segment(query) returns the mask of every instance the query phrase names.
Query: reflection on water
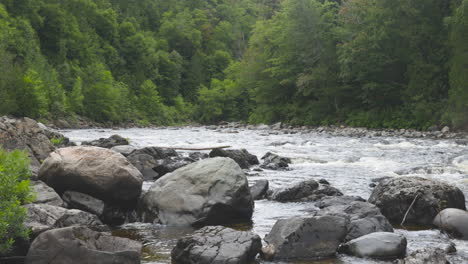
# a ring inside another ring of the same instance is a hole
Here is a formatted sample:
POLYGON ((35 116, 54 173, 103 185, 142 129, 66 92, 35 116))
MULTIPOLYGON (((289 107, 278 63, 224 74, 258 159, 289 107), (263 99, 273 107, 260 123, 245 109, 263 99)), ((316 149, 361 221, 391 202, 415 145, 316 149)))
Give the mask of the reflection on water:
MULTIPOLYGON (((453 140, 412 139, 396 137, 366 138, 334 137, 323 134, 301 132, 296 134, 283 134, 277 131, 272 135, 266 130, 253 130, 239 129, 237 133, 223 133, 229 130, 216 131, 198 127, 192 128, 101 130, 78 130, 64 131, 65 135, 77 142, 118 134, 129 139, 132 144, 138 147, 152 146, 167 147, 209 147, 229 145, 235 148, 245 148, 250 152, 260 157, 269 151, 292 158, 293 163, 290 171, 262 171, 249 176, 249 183, 262 179, 269 179, 271 188, 277 188, 308 179, 325 179, 347 195, 358 195, 366 199, 370 196, 372 189, 369 185, 374 178, 389 177, 420 176, 445 181, 459 187, 468 199, 468 147, 453 140)), ((118 230, 114 231, 115 235, 125 236, 140 240, 144 243, 144 263, 170 263, 170 253, 178 238, 194 230, 138 223, 123 226, 118 230)), ((287 218, 294 216, 306 216, 316 209, 313 203, 281 203, 263 200, 256 202, 252 230, 263 238, 278 219, 287 218)), ((445 248, 450 242, 448 237, 436 230, 406 230, 399 229, 395 230, 408 238, 408 252, 427 247, 436 247, 445 248)), ((468 242, 459 240, 450 240, 455 243, 458 251, 449 259, 454 263, 468 263, 468 242)), ((341 255, 336 259, 319 261, 314 263, 390 263, 388 262, 362 259, 341 255)), ((144 189, 149 189, 151 182, 144 184, 144 189)), ((235 228, 246 229, 243 225, 235 228)))

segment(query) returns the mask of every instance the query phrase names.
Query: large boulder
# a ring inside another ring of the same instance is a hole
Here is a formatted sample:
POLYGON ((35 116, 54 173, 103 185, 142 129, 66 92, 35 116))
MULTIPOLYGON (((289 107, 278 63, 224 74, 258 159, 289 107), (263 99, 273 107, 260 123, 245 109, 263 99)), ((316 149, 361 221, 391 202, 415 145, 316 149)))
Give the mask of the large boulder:
POLYGON ((283 157, 273 153, 269 152, 267 152, 262 158, 263 162, 261 166, 262 168, 266 169, 275 170, 279 170, 288 168, 290 163, 291 163, 291 159, 286 157, 283 157))
POLYGON ((266 237, 265 240, 269 245, 274 260, 313 260, 319 258, 331 257, 335 256, 336 250, 345 237, 347 230, 347 218, 336 216, 317 216, 308 218, 294 217, 296 218, 278 220, 270 232, 266 237))
POLYGON ((100 200, 86 194, 78 192, 72 191, 67 191, 62 195, 63 199, 66 203, 68 208, 73 209, 77 209, 94 214, 100 217, 103 215, 105 206, 104 202, 100 200))
POLYGON ((106 233, 99 233, 91 230, 85 227, 70 227, 51 230, 43 233, 34 240, 27 255, 26 264, 61 264, 65 263, 70 264, 92 263, 109 264, 139 264, 141 255, 142 244, 129 239, 112 236, 106 233))
POLYGON ((398 260, 393 263, 397 264, 429 264, 427 263, 434 264, 450 264, 446 257, 446 254, 444 250, 439 248, 425 248, 427 249, 422 249, 415 251, 405 258, 403 259, 398 260))
POLYGON ((389 259, 394 259, 405 256, 406 252, 407 241, 405 237, 401 235, 393 233, 385 232, 375 232, 352 240, 340 246, 339 252, 348 254, 359 257, 366 258, 389 259))
POLYGON ((31 183, 31 187, 32 191, 36 194, 36 198, 34 202, 34 203, 39 204, 47 204, 60 207, 63 206, 63 201, 59 195, 55 192, 55 190, 45 184, 44 182, 40 181, 32 181, 31 183))
POLYGON ((97 226, 102 225, 102 223, 97 216, 91 214, 80 210, 70 210, 60 207, 44 204, 30 204, 25 206, 27 213, 27 218, 24 224, 27 227, 32 230, 32 237, 35 237, 41 233, 50 229, 71 226, 75 225, 90 226, 97 226))
POLYGON ((144 196, 142 202, 143 218, 147 221, 154 221, 157 217, 162 224, 175 225, 211 225, 250 221, 253 211, 253 201, 246 177, 241 169, 233 160, 226 158, 211 158, 192 163, 158 179, 144 196))
POLYGON ((452 208, 448 208, 441 211, 434 219, 433 224, 442 230, 456 237, 461 239, 468 240, 468 211, 452 208))
POLYGON ((375 205, 361 201, 355 197, 350 197, 345 196, 341 197, 330 197, 324 198, 316 205, 323 210, 318 212, 318 215, 331 215, 344 217, 348 219, 347 226, 347 233, 344 240, 347 241, 352 240, 365 235, 376 232, 393 232, 393 228, 387 218, 381 214, 380 210, 375 205))
POLYGON ((29 118, 12 119, 4 116, 0 118, 0 143, 5 149, 10 150, 19 149, 27 151, 31 161, 31 167, 33 171, 37 173, 37 171, 42 161, 46 159, 49 154, 55 150, 55 146, 51 142, 51 138, 62 138, 62 143, 69 143, 68 139, 59 133, 48 129, 47 127, 29 118))
POLYGON ((183 264, 239 264, 250 263, 254 260, 256 255, 260 252, 262 246, 261 239, 258 235, 244 231, 237 231, 233 229, 220 226, 208 226, 197 231, 193 234, 185 238, 179 239, 175 247, 172 251, 172 263, 183 264))
POLYGON ((430 225, 439 211, 448 208, 456 208, 465 210, 465 197, 460 189, 442 182, 418 177, 397 177, 380 182, 370 196, 369 201, 379 207, 382 213, 393 223, 400 224, 404 218, 407 211, 408 211, 405 222, 406 224, 425 225, 430 225))
POLYGON ((232 159, 243 169, 248 169, 250 166, 259 164, 258 158, 254 155, 249 153, 246 149, 234 150, 217 149, 213 149, 209 154, 210 157, 227 157, 232 159))
POLYGON ((143 180, 142 175, 125 157, 118 153, 104 148, 80 146, 76 147, 63 148, 51 153, 41 166, 38 177, 61 194, 68 190, 81 192, 110 203, 124 204, 134 202, 140 196, 143 180))
POLYGON ((107 148, 109 149, 118 146, 125 145, 129 145, 129 144, 128 140, 118 135, 113 135, 108 138, 100 138, 96 140, 92 141, 85 141, 80 144, 83 145, 94 146, 96 147, 107 148))

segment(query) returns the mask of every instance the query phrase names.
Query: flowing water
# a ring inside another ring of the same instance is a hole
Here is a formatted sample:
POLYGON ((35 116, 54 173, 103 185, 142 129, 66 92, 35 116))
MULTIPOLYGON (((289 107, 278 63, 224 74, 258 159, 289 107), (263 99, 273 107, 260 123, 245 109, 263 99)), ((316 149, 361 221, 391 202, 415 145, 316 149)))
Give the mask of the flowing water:
MULTIPOLYGON (((140 147, 152 146, 165 147, 211 147, 228 145, 234 148, 245 148, 260 158, 268 151, 292 158, 291 171, 275 171, 249 172, 249 183, 262 179, 269 179, 271 188, 279 188, 307 179, 325 179, 346 195, 357 195, 367 199, 373 190, 369 185, 373 179, 384 177, 401 177, 412 175, 441 180, 459 187, 468 199, 468 146, 453 140, 413 139, 398 137, 337 137, 313 132, 299 131, 293 135, 275 130, 221 129, 216 130, 200 127, 104 130, 99 129, 62 131, 71 141, 80 142, 118 134, 130 140, 131 144, 140 147)), ((144 242, 144 263, 170 263, 170 252, 178 238, 193 231, 189 228, 178 228, 139 223, 123 225, 120 230, 114 231, 118 235, 129 236, 144 242)), ((316 209, 312 203, 280 203, 266 200, 256 201, 252 227, 239 227, 249 229, 263 237, 268 233, 277 220, 294 216, 306 216, 308 211, 316 209)), ((468 241, 454 240, 436 230, 411 230, 396 229, 396 232, 405 235, 408 240, 408 253, 418 249, 429 247, 438 247, 445 248, 451 241, 456 244, 457 254, 449 256, 452 263, 468 263, 468 241)), ((341 255, 334 259, 315 263, 386 263, 386 262, 362 259, 341 255)), ((151 182, 145 182, 144 189, 151 187, 151 182)))

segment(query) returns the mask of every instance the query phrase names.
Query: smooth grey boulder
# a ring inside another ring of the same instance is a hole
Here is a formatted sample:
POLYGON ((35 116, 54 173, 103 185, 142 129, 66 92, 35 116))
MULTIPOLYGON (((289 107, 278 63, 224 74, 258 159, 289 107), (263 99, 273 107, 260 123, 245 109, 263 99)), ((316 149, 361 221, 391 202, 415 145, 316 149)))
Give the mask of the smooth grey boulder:
POLYGON ((36 193, 36 198, 34 202, 34 203, 39 204, 48 204, 50 205, 62 207, 63 205, 63 201, 59 195, 55 192, 55 190, 45 184, 44 182, 40 181, 31 181, 31 188, 34 193, 36 193))
POLYGON ((286 157, 283 157, 273 153, 269 152, 267 152, 262 158, 263 162, 261 166, 259 167, 266 169, 275 170, 279 170, 288 168, 290 163, 291 163, 291 159, 286 157))
POLYGON ((424 225, 428 225, 432 224, 434 218, 441 209, 450 208, 466 209, 464 195, 460 189, 442 182, 418 177, 397 177, 380 182, 374 189, 368 201, 379 207, 383 215, 387 217, 389 221, 396 224, 400 224, 413 201, 415 201, 405 220, 405 224, 424 225))
POLYGON ((254 200, 260 200, 264 198, 265 198, 266 195, 269 188, 269 181, 267 180, 259 180, 255 182, 253 186, 250 187, 250 191, 254 200))
POLYGON ((341 202, 348 200, 346 198, 342 200, 335 199, 335 205, 329 201, 328 204, 321 204, 321 211, 318 212, 318 215, 331 215, 344 217, 348 219, 347 226, 347 233, 344 241, 349 241, 368 234, 376 232, 393 232, 393 228, 387 218, 381 214, 380 210, 374 205, 367 202, 357 201, 353 201, 347 204, 341 202))
POLYGON ((89 195, 83 193, 72 191, 67 191, 62 195, 63 199, 67 204, 69 209, 77 209, 94 214, 100 217, 103 215, 105 205, 104 202, 89 195))
POLYGON ((397 264, 429 264, 427 263, 434 264, 449 264, 451 263, 447 260, 445 251, 439 248, 428 248, 424 249, 418 250, 410 254, 410 255, 403 259, 397 260, 393 263, 397 264))
POLYGON ((77 264, 88 263, 111 264, 139 264, 141 256, 142 244, 129 239, 112 236, 106 233, 101 233, 93 231, 85 227, 68 227, 48 231, 41 234, 33 241, 26 258, 26 264, 77 264))
POLYGON ((287 219, 278 220, 275 224, 270 232, 265 239, 269 246, 273 260, 313 260, 318 258, 331 257, 335 256, 336 250, 345 237, 347 230, 347 218, 336 216, 316 216, 305 218, 298 217, 287 219))
POLYGON ((44 204, 31 204, 24 206, 27 211, 27 217, 24 225, 32 230, 32 237, 35 237, 45 231, 55 228, 70 226, 74 225, 93 226, 103 225, 97 216, 78 210, 71 210, 56 206, 44 204))
POLYGON ((448 208, 441 211, 434 219, 433 224, 442 230, 452 235, 457 238, 462 238, 460 239, 468 240, 468 211, 452 208, 448 208))
POLYGON ((109 203, 124 204, 132 203, 136 201, 140 195, 143 181, 141 173, 121 154, 108 149, 96 147, 80 146, 59 149, 49 155, 42 165, 39 172, 39 178, 54 189, 60 194, 70 190, 87 194, 109 203))
POLYGON ((119 153, 120 153, 125 156, 129 156, 133 151, 137 150, 137 147, 130 145, 121 145, 113 147, 112 146, 111 150, 115 151, 119 153))
POLYGON ((220 226, 209 226, 201 229, 189 236, 179 239, 175 247, 172 251, 172 263, 183 264, 240 264, 251 263, 262 248, 261 238, 257 235, 250 232, 242 231, 237 231, 233 229, 220 226))
POLYGON ((375 232, 352 240, 340 246, 339 252, 363 258, 390 259, 394 259, 405 256, 406 253, 407 241, 405 237, 401 235, 393 233, 385 232, 375 232))
POLYGON ((307 197, 313 194, 313 192, 319 188, 319 183, 314 180, 309 180, 301 182, 292 185, 285 188, 274 191, 270 199, 277 201, 282 202, 291 202, 298 201, 303 198, 307 197))
POLYGON ((145 221, 153 222, 157 218, 162 224, 173 225, 212 225, 245 222, 250 222, 254 205, 246 177, 238 165, 232 159, 219 157, 202 160, 183 167, 158 179, 143 197, 141 205, 142 209, 142 216, 145 221))
POLYGON ((102 138, 92 141, 85 141, 81 143, 81 145, 85 145, 98 147, 111 149, 112 148, 116 146, 126 145, 130 145, 129 144, 128 140, 118 135, 113 135, 108 138, 102 138))
POLYGON ((258 158, 254 155, 249 153, 246 149, 234 150, 217 149, 213 149, 209 154, 210 157, 227 157, 232 159, 243 169, 247 169, 251 166, 260 164, 259 163, 258 158))

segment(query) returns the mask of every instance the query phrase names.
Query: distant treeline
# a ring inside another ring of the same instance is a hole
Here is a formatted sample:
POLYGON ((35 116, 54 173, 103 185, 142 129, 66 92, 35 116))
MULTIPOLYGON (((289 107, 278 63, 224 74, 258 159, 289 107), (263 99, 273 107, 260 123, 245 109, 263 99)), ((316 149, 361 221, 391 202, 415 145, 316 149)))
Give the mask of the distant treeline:
POLYGON ((0 0, 0 113, 43 119, 72 119, 77 116, 85 116, 99 122, 134 122, 165 125, 193 121, 211 123, 223 120, 270 123, 280 121, 296 124, 342 124, 371 127, 410 127, 424 129, 433 125, 450 125, 457 128, 468 128, 468 0, 344 0, 340 1, 300 0, 9 0, 0 0))

